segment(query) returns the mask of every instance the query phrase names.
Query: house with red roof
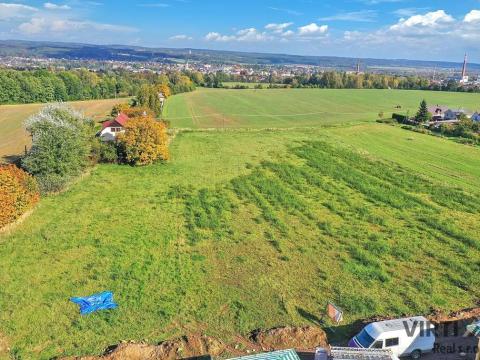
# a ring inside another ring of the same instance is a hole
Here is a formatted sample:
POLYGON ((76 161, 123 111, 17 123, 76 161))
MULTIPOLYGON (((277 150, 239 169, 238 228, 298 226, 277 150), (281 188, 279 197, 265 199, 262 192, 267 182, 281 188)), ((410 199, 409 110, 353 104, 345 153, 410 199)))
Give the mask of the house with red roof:
POLYGON ((121 112, 115 119, 106 121, 102 123, 102 129, 98 135, 103 141, 113 141, 116 139, 117 135, 125 131, 125 126, 129 119, 127 115, 121 112))

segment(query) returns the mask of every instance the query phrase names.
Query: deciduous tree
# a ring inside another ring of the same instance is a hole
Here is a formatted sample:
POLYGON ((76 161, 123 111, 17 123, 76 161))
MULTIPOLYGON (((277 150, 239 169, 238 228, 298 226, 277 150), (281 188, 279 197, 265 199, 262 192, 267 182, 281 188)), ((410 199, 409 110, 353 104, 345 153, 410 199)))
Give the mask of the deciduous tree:
POLYGON ((78 175, 84 168, 88 164, 94 132, 93 123, 83 117, 83 115, 64 104, 53 104, 45 107, 37 114, 29 118, 25 124, 32 137, 32 147, 22 161, 22 165, 28 172, 36 177, 42 192, 59 191, 72 176, 78 175))
POLYGON ((166 160, 169 158, 168 145, 168 137, 166 125, 162 122, 158 122, 152 116, 140 116, 129 120, 125 127, 125 133, 119 135, 118 139, 120 148, 126 162, 133 165, 147 165, 159 160, 166 160))

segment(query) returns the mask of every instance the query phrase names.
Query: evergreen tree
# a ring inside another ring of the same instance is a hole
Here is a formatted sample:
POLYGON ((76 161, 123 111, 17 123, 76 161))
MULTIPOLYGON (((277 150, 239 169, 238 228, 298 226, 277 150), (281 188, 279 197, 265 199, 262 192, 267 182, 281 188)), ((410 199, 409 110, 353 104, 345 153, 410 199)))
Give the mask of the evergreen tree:
POLYGON ((430 120, 430 113, 429 115, 427 104, 425 100, 422 100, 419 109, 415 118, 417 122, 422 123, 424 123, 430 120))

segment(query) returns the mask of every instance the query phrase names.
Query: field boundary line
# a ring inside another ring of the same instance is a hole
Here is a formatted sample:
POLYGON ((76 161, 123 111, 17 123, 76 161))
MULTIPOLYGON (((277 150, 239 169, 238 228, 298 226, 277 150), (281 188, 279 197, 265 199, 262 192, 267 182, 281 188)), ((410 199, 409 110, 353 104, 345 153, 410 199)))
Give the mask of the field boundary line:
POLYGON ((323 115, 336 114, 350 115, 359 114, 356 112, 314 112, 310 113, 288 114, 232 114, 228 114, 214 113, 202 115, 196 115, 192 114, 191 116, 179 117, 174 117, 166 118, 166 120, 171 120, 194 119, 211 117, 216 116, 232 116, 255 117, 290 117, 305 116, 318 115, 325 114, 323 115))

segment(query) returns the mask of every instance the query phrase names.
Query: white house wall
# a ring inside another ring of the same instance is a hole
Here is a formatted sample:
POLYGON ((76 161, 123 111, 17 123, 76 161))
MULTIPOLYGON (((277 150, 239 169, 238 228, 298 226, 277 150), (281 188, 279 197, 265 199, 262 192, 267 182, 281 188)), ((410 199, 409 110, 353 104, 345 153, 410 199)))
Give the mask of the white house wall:
POLYGON ((117 134, 122 133, 125 131, 123 130, 119 132, 112 132, 112 128, 111 127, 107 127, 101 131, 100 134, 100 138, 104 141, 114 141, 116 138, 117 134))

